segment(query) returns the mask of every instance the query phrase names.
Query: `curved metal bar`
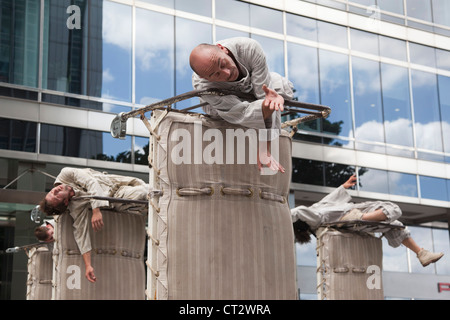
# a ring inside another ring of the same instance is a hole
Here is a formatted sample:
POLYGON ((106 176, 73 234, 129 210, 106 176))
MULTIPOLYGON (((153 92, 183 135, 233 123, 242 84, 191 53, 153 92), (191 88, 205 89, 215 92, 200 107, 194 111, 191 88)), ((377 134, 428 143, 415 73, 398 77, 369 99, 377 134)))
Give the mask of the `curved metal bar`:
MULTIPOLYGON (((142 117, 145 113, 159 109, 166 109, 169 111, 186 112, 195 108, 205 105, 205 103, 202 103, 196 106, 183 109, 172 109, 171 105, 178 102, 192 98, 213 95, 221 96, 232 95, 248 101, 257 101, 256 97, 251 94, 248 94, 234 91, 211 88, 210 89, 196 90, 191 91, 163 100, 126 113, 119 113, 112 121, 110 130, 111 134, 114 138, 124 139, 126 134, 126 121, 130 118, 140 115, 142 117)), ((285 99, 284 105, 289 106, 284 109, 290 113, 304 113, 309 115, 285 122, 282 127, 295 126, 299 123, 309 121, 320 118, 326 118, 332 112, 330 107, 321 105, 308 103, 285 99)))

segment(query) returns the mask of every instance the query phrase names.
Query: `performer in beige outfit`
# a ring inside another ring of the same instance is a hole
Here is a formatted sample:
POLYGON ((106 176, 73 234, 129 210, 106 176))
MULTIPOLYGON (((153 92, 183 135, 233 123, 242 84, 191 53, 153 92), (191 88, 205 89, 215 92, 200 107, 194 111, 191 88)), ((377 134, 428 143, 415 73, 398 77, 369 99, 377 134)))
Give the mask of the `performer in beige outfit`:
MULTIPOLYGON (((399 206, 391 202, 383 201, 368 201, 360 203, 355 203, 351 202, 351 197, 346 190, 356 184, 357 177, 353 174, 346 182, 318 202, 309 207, 301 206, 291 209, 291 214, 294 225, 294 231, 296 239, 300 244, 309 242, 311 233, 312 234, 323 224, 341 221, 360 220, 382 222, 387 222, 393 225, 404 226, 398 219, 402 216, 402 212, 399 206)), ((414 252, 424 267, 439 260, 443 255, 443 253, 434 253, 420 247, 411 236, 410 232, 406 226, 404 229, 395 230, 395 229, 388 231, 384 234, 390 246, 396 248, 402 244, 414 252)))
MULTIPOLYGON (((281 126, 281 112, 284 108, 284 99, 293 99, 293 85, 289 80, 274 72, 270 72, 266 60, 265 54, 259 43, 254 39, 242 37, 237 37, 219 41, 215 44, 200 44, 192 50, 190 57, 190 65, 194 72, 192 78, 193 87, 197 90, 214 88, 249 94, 253 95, 258 100, 254 101, 247 101, 234 95, 218 96, 204 96, 200 100, 209 104, 204 107, 205 112, 214 117, 219 117, 230 123, 260 130, 260 140, 268 144, 267 150, 270 149, 270 140, 278 137, 281 126)), ((259 160, 273 170, 284 172, 284 168, 271 155, 269 150, 266 154, 259 153, 259 160)))
POLYGON ((61 170, 54 183, 54 187, 40 203, 40 210, 49 215, 56 215, 64 213, 68 210, 74 221, 74 236, 79 249, 84 261, 86 269, 86 277, 90 282, 95 282, 96 278, 91 263, 91 252, 92 248, 91 241, 89 234, 89 208, 92 208, 92 216, 91 223, 94 231, 100 231, 103 227, 103 220, 100 208, 116 207, 105 200, 98 200, 79 197, 91 196, 108 197, 137 200, 147 200, 147 196, 149 191, 148 185, 143 180, 133 177, 108 174, 104 172, 99 172, 89 168, 83 169, 72 168, 66 167, 61 170))

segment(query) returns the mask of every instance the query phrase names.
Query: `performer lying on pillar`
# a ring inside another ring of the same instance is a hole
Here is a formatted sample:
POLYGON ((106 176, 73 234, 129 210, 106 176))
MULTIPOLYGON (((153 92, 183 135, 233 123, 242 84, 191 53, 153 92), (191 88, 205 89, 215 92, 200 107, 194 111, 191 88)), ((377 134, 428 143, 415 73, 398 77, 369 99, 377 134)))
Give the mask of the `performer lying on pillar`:
MULTIPOLYGON (((48 215, 55 215, 62 214, 68 210, 74 221, 74 237, 84 261, 86 270, 85 274, 87 279, 92 282, 96 281, 94 270, 91 263, 91 253, 92 247, 89 235, 89 217, 88 219, 89 208, 92 208, 92 216, 91 223, 94 231, 100 231, 103 227, 103 220, 100 208, 111 207, 109 201, 89 199, 78 199, 75 197, 90 196, 112 197, 117 198, 137 200, 147 200, 147 196, 149 191, 148 185, 143 180, 133 177, 129 177, 117 175, 112 175, 87 168, 83 169, 72 168, 66 167, 61 170, 54 183, 54 187, 40 203, 40 210, 44 212, 48 215)), ((120 210, 121 203, 118 206, 114 205, 117 210, 120 210)))
POLYGON ((253 102, 245 101, 233 95, 221 96, 205 96, 200 99, 209 103, 204 108, 205 112, 213 116, 219 117, 232 124, 236 124, 255 129, 269 129, 269 136, 261 138, 260 147, 258 153, 258 166, 261 171, 263 163, 275 171, 285 172, 284 168, 270 153, 270 140, 278 136, 281 126, 281 113, 284 109, 284 99, 293 99, 293 85, 289 80, 274 72, 270 72, 266 60, 265 53, 258 42, 250 38, 238 37, 220 41, 216 44, 201 44, 194 48, 190 55, 190 66, 194 72, 192 79, 194 89, 198 90, 212 88, 235 91, 253 94, 257 100, 253 102), (261 143, 267 143, 267 147, 261 147, 261 143))
MULTIPOLYGON (((323 199, 309 207, 303 206, 299 206, 291 210, 291 214, 294 225, 294 232, 296 241, 302 244, 307 243, 311 240, 311 235, 323 224, 341 221, 360 220, 382 222, 387 222, 393 225, 397 225, 404 226, 401 222, 397 220, 401 217, 402 213, 398 205, 391 202, 377 201, 372 201, 360 203, 351 203, 351 197, 346 190, 356 184, 357 177, 353 174, 345 183, 323 198, 323 199)), ((411 236, 410 232, 407 227, 400 229, 391 229, 384 234, 390 246, 396 248, 402 244, 414 252, 417 256, 420 262, 424 267, 439 260, 443 255, 443 253, 434 253, 420 247, 411 236)))
POLYGON ((40 226, 35 228, 35 235, 38 240, 46 243, 47 248, 51 251, 53 250, 54 234, 54 226, 55 222, 53 218, 49 220, 44 220, 44 223, 40 226))

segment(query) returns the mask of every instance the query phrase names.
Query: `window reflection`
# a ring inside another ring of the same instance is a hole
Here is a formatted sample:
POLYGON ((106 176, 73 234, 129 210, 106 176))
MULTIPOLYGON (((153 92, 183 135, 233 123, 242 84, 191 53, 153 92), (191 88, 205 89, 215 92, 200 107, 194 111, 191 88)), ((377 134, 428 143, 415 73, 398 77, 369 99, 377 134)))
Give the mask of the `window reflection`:
POLYGON ((449 27, 450 27, 450 2, 447 0, 432 0, 433 15, 433 19, 434 23, 443 25, 449 27))
POLYGON ((385 237, 382 238, 383 254, 383 271, 402 272, 408 272, 407 253, 407 248, 403 246, 396 248, 391 247, 385 237))
POLYGON ((188 1, 184 0, 175 0, 175 9, 179 10, 193 13, 210 17, 212 16, 212 0, 192 0, 188 1))
POLYGON ((139 0, 141 1, 149 3, 154 4, 171 8, 174 8, 174 1, 176 0, 139 0))
POLYGON ((409 44, 410 50, 410 55, 411 63, 424 65, 430 67, 435 68, 436 66, 436 60, 435 49, 431 47, 426 46, 410 42, 409 44))
POLYGON ((174 64, 174 48, 175 44, 174 33, 174 17, 164 14, 141 9, 136 9, 136 78, 135 87, 136 103, 146 105, 162 100, 166 99, 175 95, 174 64), (149 32, 149 30, 158 30, 158 32, 149 32))
POLYGON ((411 17, 432 22, 431 4, 430 0, 406 0, 406 8, 408 17, 411 17))
POLYGON ((112 137, 110 133, 84 129, 44 124, 41 125, 40 148, 40 153, 64 156, 118 162, 131 163, 131 136, 126 136, 125 140, 119 140, 112 137))
MULTIPOLYGON (((411 236, 419 246, 431 251, 433 250, 432 246, 433 244, 432 233, 430 228, 424 228, 420 227, 408 226, 411 232, 411 236)), ((420 263, 415 254, 411 252, 411 260, 410 258, 411 266, 411 273, 431 274, 435 273, 435 263, 429 266, 424 268, 420 263)))
MULTIPOLYGON (((194 47, 201 43, 212 43, 212 25, 176 17, 176 24, 175 33, 176 41, 176 95, 193 90, 192 83, 192 70, 187 62, 189 58, 190 53, 194 47), (191 31, 195 29, 195 33, 191 31)), ((199 103, 199 98, 194 98, 177 103, 178 108, 190 107, 199 103)))
POLYGON ((65 2, 54 0, 49 0, 46 4, 44 43, 43 72, 43 88, 65 92, 97 96, 101 96, 103 72, 101 62, 103 57, 102 46, 102 29, 103 1, 79 1, 81 29, 69 29, 66 24, 67 14, 67 6, 65 2), (88 66, 92 66, 91 70, 88 66))
POLYGON ((37 124, 33 122, 24 121, 2 118, 0 118, 0 149, 12 150, 30 152, 36 152, 36 132, 37 124))
POLYGON ((134 137, 134 143, 135 163, 137 164, 148 165, 149 147, 149 138, 139 137, 135 136, 137 137, 134 137))
POLYGON ((431 199, 435 200, 448 201, 447 183, 446 179, 432 177, 426 176, 419 176, 421 195, 422 198, 431 199))
POLYGON ((317 29, 317 20, 309 18, 288 13, 286 13, 286 22, 287 26, 286 30, 288 35, 313 41, 317 41, 318 32, 317 29))
POLYGON ((321 104, 331 107, 332 111, 329 117, 323 121, 323 132, 344 136, 353 137, 352 132, 351 100, 350 95, 350 82, 348 56, 344 54, 337 53, 325 50, 319 50, 319 60, 320 98, 321 104))
MULTIPOLYGON (((298 158, 293 158, 292 182, 332 187, 338 187, 348 179, 355 171, 354 167, 349 165, 332 163, 298 158)), ((360 170, 360 174, 362 174, 366 171, 360 170)))
POLYGON ((251 35, 247 32, 237 30, 223 27, 216 26, 216 37, 217 41, 235 37, 245 37, 249 38, 250 36, 251 35))
POLYGON ((441 117, 441 121, 443 136, 443 140, 444 150, 446 153, 450 153, 450 77, 447 77, 439 75, 438 77, 439 91, 439 97, 441 117))
POLYGON ((295 98, 299 100, 299 101, 319 104, 319 74, 317 50, 316 48, 290 43, 288 42, 287 46, 288 54, 288 60, 289 80, 293 83, 295 90, 295 98))
MULTIPOLYGON (((358 140, 378 142, 384 142, 384 135, 383 120, 381 100, 380 75, 379 63, 377 62, 356 57, 352 57, 353 84, 354 92, 355 116, 355 138, 358 140)), ((377 152, 384 152, 384 148, 377 146, 365 146, 358 143, 358 148, 368 148, 372 151, 377 152)))
POLYGON ((273 39, 261 36, 256 35, 252 35, 251 38, 259 42, 265 53, 268 66, 270 72, 275 72, 283 76, 285 75, 284 64, 284 44, 282 40, 273 39))
POLYGON ((381 10, 386 11, 387 11, 399 14, 404 14, 403 0, 377 0, 377 4, 380 8, 381 10))
MULTIPOLYGON (((131 137, 126 135, 125 139, 117 139, 112 137, 110 133, 103 132, 101 136, 102 137, 101 144, 101 153, 99 153, 93 157, 95 159, 109 161, 125 163, 132 163, 131 148, 131 137)), ((98 146, 100 149, 100 142, 98 146)))
POLYGON ((102 97, 131 102, 132 68, 132 11, 130 6, 104 1, 103 4, 103 23, 102 27, 103 51, 102 86, 102 97))
POLYGON ((256 28, 267 30, 272 32, 283 33, 283 25, 282 12, 280 11, 264 7, 254 5, 250 5, 250 26, 256 28))
POLYGON ((315 237, 311 235, 311 242, 304 244, 300 245, 299 243, 296 243, 296 253, 297 265, 304 266, 317 266, 317 259, 316 255, 317 255, 316 251, 317 241, 315 237))
POLYGON ((436 252, 443 252, 444 256, 440 259, 438 263, 435 264, 436 268, 436 274, 443 274, 450 275, 450 255, 449 257, 450 249, 449 234, 449 230, 441 229, 432 229, 433 249, 436 252))
POLYGON ((0 4, 0 28, 1 32, 0 45, 1 50, 0 59, 0 82, 36 87, 38 83, 38 64, 39 50, 39 34, 40 0, 18 0, 16 1, 2 1, 0 4))
POLYGON ((337 46, 339 47, 348 48, 347 32, 347 28, 342 26, 322 21, 317 21, 318 31, 318 38, 319 42, 337 46))
POLYGON ((407 61, 406 41, 396 39, 379 35, 380 55, 388 58, 395 59, 403 61, 407 61))
POLYGON ((382 193, 389 194, 389 185, 388 181, 387 172, 383 170, 374 169, 370 168, 362 168, 358 170, 359 178, 359 190, 364 191, 382 193))
POLYGON ((450 71, 450 51, 439 49, 436 48, 436 60, 437 68, 442 69, 449 71, 450 71))
MULTIPOLYGON (((417 147, 419 148, 442 152, 442 138, 440 120, 440 115, 438 101, 438 95, 436 75, 416 70, 411 70, 415 121, 416 139, 417 147)), ((427 157, 424 153, 421 157, 427 157)))
POLYGON ((407 196, 412 197, 418 197, 417 180, 415 175, 396 172, 388 171, 389 187, 389 193, 395 195, 407 196))
POLYGON ((363 31, 355 29, 351 29, 351 44, 352 50, 360 51, 363 52, 379 56, 378 39, 378 35, 376 34, 363 31))
MULTIPOLYGON (((250 5, 244 2, 233 0, 221 0, 215 2, 215 6, 216 10, 215 14, 217 19, 223 20, 235 23, 242 25, 249 26, 250 20, 250 5)), ((218 37, 218 39, 224 39, 219 37, 218 37)))

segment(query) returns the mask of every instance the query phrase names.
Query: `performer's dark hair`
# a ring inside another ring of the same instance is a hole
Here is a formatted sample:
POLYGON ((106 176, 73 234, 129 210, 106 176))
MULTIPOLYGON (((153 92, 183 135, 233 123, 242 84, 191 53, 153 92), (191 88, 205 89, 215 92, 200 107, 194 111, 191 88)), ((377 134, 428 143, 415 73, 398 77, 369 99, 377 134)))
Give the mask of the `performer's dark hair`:
POLYGON ((64 204, 65 203, 61 201, 61 203, 60 203, 55 206, 50 205, 46 199, 44 197, 39 204, 40 208, 40 210, 48 215, 59 215, 65 212, 66 211, 68 206, 64 204))
POLYGON ((294 233, 295 237, 295 241, 301 244, 305 244, 310 242, 311 240, 311 230, 308 224, 300 220, 297 220, 293 225, 294 233))

